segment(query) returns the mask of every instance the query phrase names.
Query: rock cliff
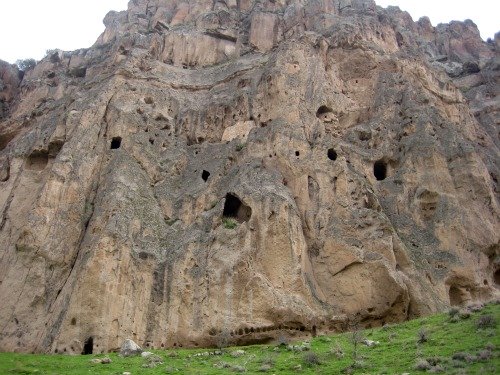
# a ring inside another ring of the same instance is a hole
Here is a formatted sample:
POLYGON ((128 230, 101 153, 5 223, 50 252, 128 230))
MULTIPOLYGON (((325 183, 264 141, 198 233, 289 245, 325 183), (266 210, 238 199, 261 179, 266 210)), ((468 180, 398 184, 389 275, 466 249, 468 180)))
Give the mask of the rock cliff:
POLYGON ((1 351, 84 353, 116 350, 127 337, 146 347, 205 346, 228 341, 234 343, 268 342, 280 335, 304 335, 400 321, 457 305, 497 298, 500 290, 499 223, 499 116, 500 36, 483 43, 472 20, 433 27, 425 17, 416 22, 397 7, 382 8, 370 0, 131 0, 127 11, 109 13, 104 20, 106 30, 91 48, 73 52, 53 51, 24 75, 5 62, 0 64, 0 341, 1 351))

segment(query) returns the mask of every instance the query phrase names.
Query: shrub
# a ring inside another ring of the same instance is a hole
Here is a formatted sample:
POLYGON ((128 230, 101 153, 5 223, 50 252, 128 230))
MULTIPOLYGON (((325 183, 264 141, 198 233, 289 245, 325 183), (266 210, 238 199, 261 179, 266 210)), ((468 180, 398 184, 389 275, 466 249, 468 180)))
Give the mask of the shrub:
POLYGON ((321 362, 317 354, 312 351, 310 351, 306 353, 303 358, 303 361, 305 365, 310 367, 321 364, 321 362))
POLYGON ((427 360, 423 359, 418 359, 415 365, 415 369, 421 371, 426 371, 430 369, 431 367, 431 366, 427 360))
POLYGON ((334 355, 335 357, 339 359, 344 357, 344 352, 339 344, 340 343, 335 343, 337 344, 330 349, 330 354, 334 355))
POLYGON ((236 147, 236 151, 238 151, 238 152, 242 150, 244 150, 242 149, 246 146, 245 145, 244 143, 239 143, 241 144, 237 144, 236 147))
POLYGON ((428 332, 425 328, 421 328, 418 333, 418 338, 417 342, 420 344, 427 342, 429 340, 429 336, 428 332))
POLYGON ((235 229, 237 226, 237 221, 231 218, 223 218, 223 224, 226 229, 235 229))
POLYGON ((453 360, 464 361, 468 363, 470 363, 474 361, 475 359, 476 358, 472 355, 468 353, 464 352, 456 352, 458 353, 454 353, 452 357, 453 360))
POLYGON ((287 337, 282 333, 278 335, 277 342, 278 346, 287 346, 289 343, 289 341, 287 337))
POLYGON ((487 361, 491 359, 492 357, 492 352, 489 350, 485 349, 485 350, 480 351, 477 356, 477 360, 480 361, 487 361))
POLYGON ((445 372, 445 368, 444 367, 440 365, 437 365, 432 367, 427 371, 430 373, 438 373, 445 372))
POLYGON ((458 315, 458 314, 460 310, 456 307, 452 307, 448 312, 448 314, 450 317, 454 317, 454 316, 458 315))
POLYGON ((217 335, 216 340, 216 345, 219 350, 222 350, 228 346, 231 338, 230 336, 230 332, 226 329, 224 329, 217 335))
POLYGON ((476 325, 476 327, 479 329, 494 328, 496 327, 496 321, 493 315, 487 314, 489 315, 484 315, 478 318, 476 325))
POLYGON ((36 66, 36 60, 32 58, 27 58, 29 59, 21 59, 16 61, 16 64, 21 71, 25 72, 32 69, 36 66))

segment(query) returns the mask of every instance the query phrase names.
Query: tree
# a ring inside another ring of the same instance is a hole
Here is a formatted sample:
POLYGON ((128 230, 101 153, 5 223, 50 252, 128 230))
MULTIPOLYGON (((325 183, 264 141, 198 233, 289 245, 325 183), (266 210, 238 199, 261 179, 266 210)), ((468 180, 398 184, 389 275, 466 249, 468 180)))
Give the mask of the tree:
POLYGON ((29 59, 21 59, 16 61, 16 64, 21 71, 25 72, 32 69, 36 66, 36 60, 32 58, 27 58, 29 59))

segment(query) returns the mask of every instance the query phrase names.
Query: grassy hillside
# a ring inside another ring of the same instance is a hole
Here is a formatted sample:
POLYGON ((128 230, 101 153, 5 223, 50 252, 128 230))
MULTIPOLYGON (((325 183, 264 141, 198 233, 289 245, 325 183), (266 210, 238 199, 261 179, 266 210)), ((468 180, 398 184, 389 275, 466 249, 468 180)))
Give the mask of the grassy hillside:
POLYGON ((403 324, 338 335, 317 337, 307 342, 293 342, 280 345, 261 345, 224 349, 221 353, 217 350, 188 349, 157 351, 150 357, 121 358, 118 354, 86 356, 35 355, 0 353, 0 374, 122 374, 127 371, 133 374, 229 374, 243 372, 254 374, 262 373, 277 374, 423 374, 427 372, 453 374, 500 374, 500 304, 490 304, 478 311, 470 312, 454 310, 447 313, 411 321, 403 324), (90 362, 109 356, 112 362, 107 364, 90 362), (367 339, 379 343, 370 347, 366 345, 367 339))

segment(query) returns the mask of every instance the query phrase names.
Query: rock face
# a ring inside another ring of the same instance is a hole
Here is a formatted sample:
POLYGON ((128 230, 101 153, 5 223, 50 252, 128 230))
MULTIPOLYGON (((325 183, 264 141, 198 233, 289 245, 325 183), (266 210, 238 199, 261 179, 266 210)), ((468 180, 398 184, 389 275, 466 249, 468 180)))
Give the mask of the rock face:
POLYGON ((347 328, 355 321, 367 327, 400 321, 456 305, 498 297, 500 288, 499 231, 499 38, 485 44, 471 21, 433 27, 425 17, 417 22, 397 8, 382 9, 370 0, 265 1, 254 0, 226 1, 130 0, 128 11, 108 13, 104 21, 107 28, 92 48, 71 52, 53 51, 17 82, 18 72, 1 63, 2 119, 0 125, 0 297, 0 351, 93 353, 117 350, 127 337, 147 348, 265 342, 281 335, 306 335, 347 328))

